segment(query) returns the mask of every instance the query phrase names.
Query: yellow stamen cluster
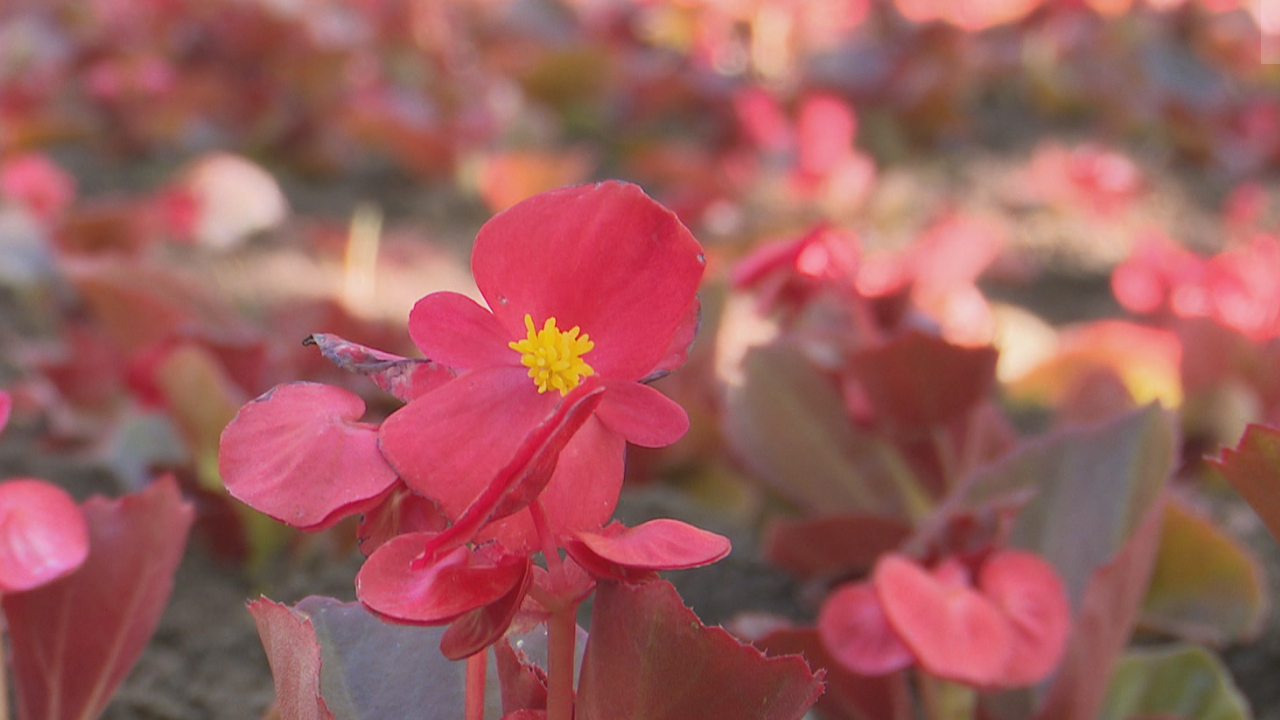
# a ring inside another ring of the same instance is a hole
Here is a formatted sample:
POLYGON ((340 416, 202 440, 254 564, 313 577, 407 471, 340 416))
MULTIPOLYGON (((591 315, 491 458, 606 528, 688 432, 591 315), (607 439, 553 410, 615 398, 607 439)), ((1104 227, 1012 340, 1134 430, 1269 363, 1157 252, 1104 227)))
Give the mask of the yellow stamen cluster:
POLYGON ((557 330, 555 317, 547 318, 542 329, 537 331, 532 317, 526 313, 525 320, 527 335, 526 339, 510 342, 509 347, 522 354, 521 363, 529 369, 528 376, 532 378, 540 393, 544 393, 550 388, 558 390, 562 397, 579 385, 583 377, 594 374, 593 368, 580 357, 590 351, 595 345, 585 333, 579 336, 580 328, 576 326, 567 331, 557 330))

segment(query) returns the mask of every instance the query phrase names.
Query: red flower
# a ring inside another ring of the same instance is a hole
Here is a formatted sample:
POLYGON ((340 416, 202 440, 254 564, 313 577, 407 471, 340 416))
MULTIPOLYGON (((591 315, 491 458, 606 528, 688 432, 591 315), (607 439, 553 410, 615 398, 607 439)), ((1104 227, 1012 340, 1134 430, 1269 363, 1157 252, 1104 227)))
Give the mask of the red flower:
MULTIPOLYGON (((633 185, 609 182, 539 194, 493 217, 477 234, 471 268, 488 309, 458 293, 433 293, 416 303, 409 320, 410 335, 427 358, 458 371, 457 376, 400 409, 385 421, 378 436, 382 453, 410 488, 437 502, 446 515, 456 521, 512 459, 523 440, 554 411, 564 396, 588 378, 604 387, 598 406, 567 442, 541 497, 554 535, 599 528, 612 513, 621 484, 625 441, 653 447, 674 443, 687 429, 688 419, 680 406, 641 382, 681 365, 697 325, 697 289, 705 263, 698 243, 677 218, 633 185)), ((481 535, 500 539, 510 552, 533 550, 538 543, 530 520, 523 514, 488 525, 481 535)), ((523 509, 509 504, 494 518, 523 509)))
POLYGON ((1065 650, 1070 624, 1070 609, 1061 580, 1053 567, 1034 553, 1002 549, 985 558, 972 579, 968 568, 950 557, 929 571, 902 555, 891 553, 881 557, 869 581, 844 585, 827 597, 818 619, 819 634, 827 651, 847 670, 862 675, 886 674, 916 664, 932 675, 987 689, 1018 687, 1036 683, 1055 669, 1065 650))

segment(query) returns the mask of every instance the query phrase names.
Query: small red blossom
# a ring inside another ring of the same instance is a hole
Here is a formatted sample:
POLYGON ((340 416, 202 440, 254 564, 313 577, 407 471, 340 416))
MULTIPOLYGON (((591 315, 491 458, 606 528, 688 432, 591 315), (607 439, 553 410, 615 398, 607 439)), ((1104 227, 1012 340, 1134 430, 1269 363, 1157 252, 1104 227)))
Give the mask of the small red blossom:
POLYGON ((986 689, 1009 688, 1034 684, 1054 670, 1064 653, 1070 625, 1070 609, 1062 582, 1053 567, 1036 555, 1022 551, 1000 550, 987 557, 977 569, 976 579, 968 566, 950 557, 929 570, 901 555, 890 553, 880 559, 869 581, 842 586, 829 596, 820 613, 817 627, 825 648, 844 668, 859 674, 879 675, 917 665, 929 674, 986 689))
MULTIPOLYGON (((621 485, 625 442, 658 448, 673 442, 685 433, 689 420, 681 407, 641 381, 682 365, 697 323, 697 289, 705 263, 699 244, 675 216, 631 184, 609 182, 540 193, 493 217, 477 234, 471 268, 488 309, 463 295, 447 292, 429 294, 416 304, 408 321, 411 337, 426 357, 457 371, 457 376, 391 415, 379 430, 380 450, 409 487, 438 503, 448 517, 457 520, 514 455, 521 442, 587 377, 605 388, 598 407, 568 441, 541 496, 554 535, 600 527, 611 514, 621 485)), ((515 553, 535 548, 537 539, 526 516, 491 524, 484 537, 498 537, 515 553)))

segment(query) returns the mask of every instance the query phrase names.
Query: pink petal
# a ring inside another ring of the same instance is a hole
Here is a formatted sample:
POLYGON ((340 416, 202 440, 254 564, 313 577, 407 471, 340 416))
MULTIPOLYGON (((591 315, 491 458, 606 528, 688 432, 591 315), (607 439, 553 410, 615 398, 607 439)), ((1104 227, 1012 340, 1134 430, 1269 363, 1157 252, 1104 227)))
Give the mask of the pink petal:
POLYGON ((520 444, 537 425, 553 413, 560 398, 557 392, 539 394, 523 368, 489 368, 470 371, 393 413, 381 426, 378 440, 383 454, 410 488, 436 502, 447 516, 455 520, 482 494, 515 453, 520 444))
POLYGON ((638 383, 622 381, 609 383, 606 393, 597 411, 597 416, 606 426, 630 442, 645 447, 663 447, 678 441, 689 429, 689 418, 683 407, 652 387, 638 383))
POLYGON ((663 359, 694 298, 705 265, 701 247, 676 216, 648 197, 638 186, 612 181, 597 184, 564 188, 536 195, 494 216, 478 231, 471 264, 477 284, 497 318, 512 334, 524 335, 524 316, 528 313, 539 326, 549 317, 555 317, 559 328, 579 327, 596 345, 585 358, 603 378, 637 380, 649 374, 663 359))
POLYGON ((565 546, 566 552, 580 564, 592 570, 603 570, 606 576, 625 581, 630 580, 628 571, 635 569, 653 571, 693 568, 713 563, 727 556, 731 548, 730 541, 724 537, 672 519, 656 519, 629 529, 616 522, 598 532, 580 531, 572 533, 572 538, 565 546))
POLYGON ((410 314, 408 328, 413 341, 426 357, 444 365, 460 369, 469 369, 500 366, 520 366, 520 354, 508 346, 509 342, 525 338, 526 331, 522 316, 516 327, 504 326, 492 313, 468 297, 454 292, 436 292, 421 298, 414 306, 410 314))
POLYGON ((0 591, 7 593, 27 590, 46 584, 75 570, 84 562, 89 550, 88 528, 82 512, 70 495, 59 487, 43 480, 31 479, 13 479, 0 484, 0 591))
POLYGON ((954 578, 933 575, 910 559, 890 553, 879 561, 873 573, 872 582, 886 617, 896 633, 915 655, 920 667, 936 676, 983 688, 999 686, 1009 661, 1014 632, 1004 614, 983 596, 954 578))
POLYGON ((983 594, 1009 618, 1013 630, 1012 649, 1001 683, 1007 687, 1031 685, 1043 679, 1056 668, 1065 650, 1071 623, 1071 612, 1062 580, 1051 564, 1037 555, 1028 552, 1005 550, 992 555, 983 565, 979 573, 979 585, 983 594))
POLYGON ((342 516, 358 512, 397 482, 397 475, 378 450, 376 427, 358 422, 366 408, 358 395, 341 388, 313 383, 292 383, 278 386, 243 407, 223 431, 219 447, 219 470, 229 494, 254 508, 292 526, 304 529, 318 529, 335 524, 342 516))
MULTIPOLYGON (((621 436, 605 427, 597 418, 590 418, 561 451, 556 469, 540 498, 553 535, 558 539, 578 530, 593 530, 605 524, 614 511, 623 480, 625 441, 621 436)), ((480 534, 479 539, 495 539, 511 552, 532 552, 541 548, 529 514, 522 512, 491 524, 480 534)))
POLYGON ((817 624, 823 646, 842 667, 853 673, 872 676, 885 675, 911 666, 915 659, 911 651, 902 641, 889 623, 876 593, 869 583, 845 584, 828 595, 820 611, 817 624))
POLYGON ((421 553, 432 534, 414 533, 399 536, 383 544, 367 560, 355 578, 358 599, 373 611, 400 621, 427 624, 445 623, 503 598, 513 589, 528 583, 530 564, 528 557, 510 555, 493 560, 464 546, 457 547, 441 556, 429 567, 419 570, 412 569, 413 562, 421 553))

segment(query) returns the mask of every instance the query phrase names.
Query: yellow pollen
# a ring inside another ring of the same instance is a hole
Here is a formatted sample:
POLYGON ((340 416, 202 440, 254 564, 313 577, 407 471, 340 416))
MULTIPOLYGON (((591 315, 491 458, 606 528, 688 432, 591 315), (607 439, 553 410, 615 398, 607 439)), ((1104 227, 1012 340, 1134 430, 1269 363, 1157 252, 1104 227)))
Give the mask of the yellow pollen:
POLYGON ((549 388, 558 390, 562 397, 579 385, 583 377, 594 374, 593 368, 580 357, 593 349, 594 344, 586 334, 579 335, 580 328, 576 326, 567 331, 557 330, 555 317, 547 318, 541 330, 536 330, 534 322, 530 315, 526 314, 525 321, 528 336, 522 340, 510 342, 508 346, 521 354, 521 363, 529 369, 528 376, 532 378, 540 393, 545 393, 549 388))

